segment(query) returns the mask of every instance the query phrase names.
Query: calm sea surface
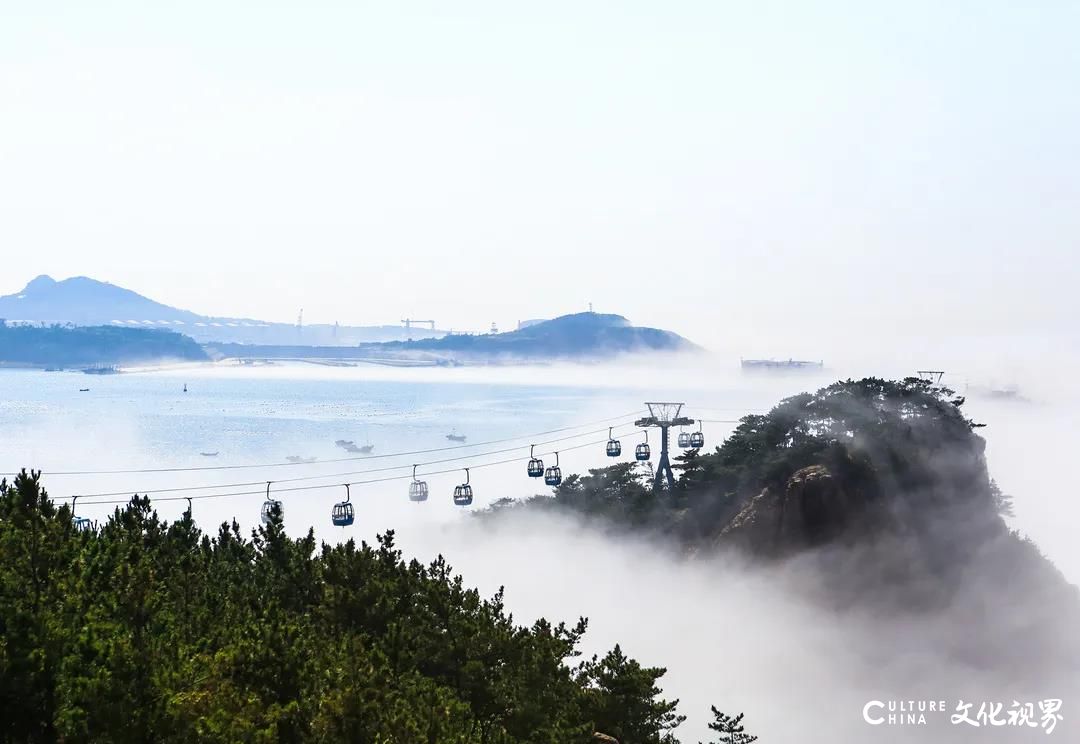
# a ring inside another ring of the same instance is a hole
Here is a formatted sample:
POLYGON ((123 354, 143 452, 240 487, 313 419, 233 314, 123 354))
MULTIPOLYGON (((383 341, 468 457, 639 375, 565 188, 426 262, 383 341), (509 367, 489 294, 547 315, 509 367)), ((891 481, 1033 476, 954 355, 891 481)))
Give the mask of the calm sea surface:
MULTIPOLYGON (((349 482, 358 520, 350 534, 369 539, 377 531, 425 520, 445 521, 462 518, 449 497, 468 465, 477 508, 503 497, 520 498, 546 490, 543 483, 524 476, 531 442, 548 465, 557 449, 564 476, 612 463, 602 452, 608 425, 614 425, 627 461, 643 435, 631 425, 648 399, 686 400, 686 414, 703 420, 709 449, 732 430, 731 419, 768 408, 785 395, 815 388, 833 378, 757 378, 726 372, 725 368, 672 370, 663 365, 527 368, 409 369, 292 364, 260 367, 193 366, 98 376, 74 372, 0 369, 0 474, 24 467, 39 468, 54 500, 80 495, 78 513, 100 519, 133 493, 148 494, 164 519, 182 514, 191 495, 196 519, 205 530, 235 518, 244 528, 255 526, 268 479, 286 509, 286 527, 296 535, 313 526, 321 538, 340 538, 343 533, 329 528, 329 510, 349 482), (424 505, 409 504, 406 495, 413 462, 432 490, 424 505), (374 446, 370 456, 351 454, 334 444, 337 439, 374 446), (71 471, 180 469, 170 472, 62 474, 71 471), (464 447, 445 438, 451 432, 468 437, 464 447), (315 460, 309 464, 287 464, 289 456, 315 460)), ((1060 511, 1044 469, 1029 466, 1047 432, 1066 428, 1050 405, 1023 406, 971 400, 967 412, 989 426, 979 432, 987 438, 990 471, 1016 500, 1016 525, 1028 533, 1069 572, 1076 573, 1068 535, 1062 534, 1060 511)), ((656 459, 659 449, 655 431, 650 442, 656 459)))
MULTIPOLYGON (((196 496, 196 516, 203 526, 236 517, 244 526, 253 525, 267 479, 275 490, 327 484, 335 488, 280 491, 290 531, 303 531, 312 523, 321 531, 331 504, 344 496, 343 483, 348 482, 359 512, 371 511, 379 528, 391 526, 401 507, 417 509, 404 498, 413 462, 433 490, 427 509, 434 517, 456 514, 448 496, 468 465, 478 507, 504 496, 519 497, 545 490, 542 484, 523 475, 531 441, 549 465, 560 448, 560 463, 566 475, 611 463, 602 452, 610 424, 629 455, 642 436, 631 424, 653 392, 636 377, 597 368, 580 370, 491 368, 478 370, 341 368, 299 364, 261 367, 187 367, 97 376, 74 372, 0 370, 0 470, 8 474, 23 466, 43 469, 45 484, 55 499, 81 495, 80 514, 102 518, 130 493, 148 493, 163 516, 173 518, 187 507, 184 496, 196 496), (349 453, 335 444, 338 439, 373 446, 372 458, 349 453), (182 469, 176 472, 64 474, 73 471, 182 469), (289 465, 288 457, 315 458, 312 464, 289 465), (467 436, 466 447, 446 438, 451 432, 467 436), (199 490, 165 492, 195 486, 199 490)), ((731 418, 745 405, 746 393, 731 392, 720 403, 731 403, 731 418)), ((706 429, 714 438, 730 429, 730 425, 709 423, 706 429)), ((768 397, 752 396, 756 405, 765 405, 768 397)))

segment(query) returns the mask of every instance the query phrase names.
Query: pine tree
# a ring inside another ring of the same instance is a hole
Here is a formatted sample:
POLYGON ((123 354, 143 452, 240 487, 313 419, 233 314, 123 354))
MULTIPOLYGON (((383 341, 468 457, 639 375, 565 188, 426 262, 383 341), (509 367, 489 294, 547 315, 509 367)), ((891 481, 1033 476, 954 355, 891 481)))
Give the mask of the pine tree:
POLYGON ((709 744, 751 744, 759 737, 745 733, 744 727, 741 723, 744 717, 743 712, 735 716, 730 716, 718 710, 715 706, 710 706, 715 720, 707 726, 719 735, 716 741, 709 744))

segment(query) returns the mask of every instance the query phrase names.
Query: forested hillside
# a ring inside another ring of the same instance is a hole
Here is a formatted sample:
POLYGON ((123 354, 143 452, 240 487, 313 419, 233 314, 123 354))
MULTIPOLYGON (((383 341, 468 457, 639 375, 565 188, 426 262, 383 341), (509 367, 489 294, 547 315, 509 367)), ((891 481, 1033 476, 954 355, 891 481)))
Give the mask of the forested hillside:
POLYGON ((971 615, 958 655, 1001 669, 1028 670, 1036 684, 1057 673, 1066 679, 1080 668, 1080 640, 1073 631, 1080 623, 1080 593, 1030 541, 1008 527, 1002 516, 1012 505, 990 477, 978 424, 963 414, 964 399, 950 390, 916 378, 894 381, 871 378, 838 382, 817 391, 786 398, 766 414, 745 416, 728 438, 709 452, 687 450, 679 457, 676 489, 653 494, 649 469, 630 462, 567 477, 552 493, 521 502, 503 501, 482 516, 497 530, 500 517, 542 511, 584 516, 590 527, 617 536, 641 532, 692 557, 705 559, 733 551, 759 564, 777 565, 798 560, 815 579, 803 586, 827 605, 920 615, 946 611, 971 615))
POLYGON ((696 350, 696 346, 678 334, 660 329, 634 326, 625 318, 619 315, 584 312, 559 317, 509 332, 479 335, 455 334, 436 339, 425 339, 409 342, 392 342, 380 345, 382 349, 452 353, 458 356, 468 356, 553 359, 560 358, 590 359, 608 357, 623 353, 650 351, 678 352, 696 350))
MULTIPOLYGON (((597 731, 627 744, 676 742, 670 730, 681 720, 657 684, 665 670, 642 667, 616 647, 601 658, 580 658, 576 647, 587 626, 584 620, 568 625, 540 620, 530 627, 518 626, 504 609, 501 594, 486 599, 466 587, 442 558, 427 566, 405 561, 388 533, 375 545, 317 545, 313 537, 289 539, 278 522, 245 539, 236 525, 223 525, 216 535, 202 535, 188 515, 173 524, 160 522, 145 499, 135 498, 96 530, 76 530, 69 508, 50 502, 34 473, 0 485, 0 741, 216 742, 418 742, 435 743, 588 742, 597 731)), ((718 730, 739 728, 718 711, 718 730)))
POLYGON ((661 536, 691 555, 736 548, 757 560, 780 560, 802 554, 834 555, 817 549, 843 547, 856 556, 843 572, 823 570, 823 580, 843 601, 866 602, 868 590, 905 608, 947 605, 975 575, 990 585, 1001 572, 1013 578, 1015 597, 1034 606, 1046 605, 1080 621, 1080 594, 1029 540, 1010 530, 1001 516, 1012 508, 989 474, 978 424, 963 415, 964 399, 950 390, 916 378, 895 381, 870 378, 844 381, 783 400, 767 413, 744 416, 729 437, 710 452, 687 450, 677 458, 678 481, 674 490, 653 494, 649 469, 630 462, 566 477, 553 493, 522 502, 500 501, 483 517, 493 519, 509 511, 551 510, 585 515, 596 528, 617 532, 630 531, 661 536))
MULTIPOLYGON (((889 529, 934 530, 943 520, 958 528, 961 515, 966 528, 985 537, 1006 530, 999 514, 1008 504, 989 476, 984 454, 985 442, 975 432, 981 426, 963 415, 963 399, 950 390, 917 378, 895 381, 869 378, 838 382, 820 390, 787 398, 767 413, 744 416, 730 436, 711 451, 685 450, 674 461, 680 474, 675 491, 653 494, 647 472, 636 463, 623 463, 567 477, 550 497, 542 496, 524 505, 530 508, 564 508, 595 516, 620 526, 670 534, 687 545, 698 548, 727 542, 745 545, 758 555, 783 555, 841 539, 869 539, 889 529)), ((521 504, 502 503, 496 508, 512 508, 521 504)))
POLYGON ((126 364, 171 360, 197 361, 207 359, 206 353, 194 340, 181 334, 165 330, 128 328, 109 326, 76 327, 55 325, 47 326, 11 325, 0 322, 0 363, 59 367, 126 364))

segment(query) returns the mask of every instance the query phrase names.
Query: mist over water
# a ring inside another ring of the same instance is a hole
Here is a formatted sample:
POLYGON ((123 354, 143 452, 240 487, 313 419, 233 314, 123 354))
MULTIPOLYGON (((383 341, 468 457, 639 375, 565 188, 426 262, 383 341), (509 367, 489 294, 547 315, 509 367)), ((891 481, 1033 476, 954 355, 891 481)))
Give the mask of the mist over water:
MULTIPOLYGON (((1011 658, 1004 632, 1040 610, 1008 599, 1024 594, 1005 577, 977 576, 953 605, 928 617, 885 612, 871 596, 863 606, 836 609, 817 596, 823 568, 858 564, 858 557, 808 555, 776 566, 749 565, 734 554, 687 559, 666 546, 635 537, 615 537, 568 517, 520 515, 492 526, 451 505, 450 492, 463 473, 428 476, 432 497, 422 505, 406 501, 406 479, 352 488, 357 524, 344 531, 329 525, 330 505, 344 496, 344 489, 283 493, 286 529, 295 536, 312 527, 320 540, 365 539, 393 528, 405 554, 427 561, 440 553, 484 595, 506 586, 506 602, 518 621, 591 619, 583 651, 600 654, 616 643, 644 664, 670 668, 660 684, 688 718, 679 733, 684 741, 705 740, 709 705, 747 714, 748 728, 769 742, 816 741, 866 742, 1044 740, 1042 731, 977 730, 947 725, 947 716, 928 716, 929 727, 868 727, 861 718, 867 700, 916 700, 975 701, 1065 699, 1064 719, 1050 741, 1066 741, 1076 734, 1073 706, 1080 672, 1034 656, 1026 665, 1011 658), (976 612, 980 606, 996 615, 990 624, 976 612)), ((332 444, 337 437, 376 444, 376 453, 448 446, 444 435, 455 428, 478 442, 593 421, 639 410, 644 399, 685 399, 689 416, 702 419, 708 449, 719 443, 742 414, 765 411, 781 398, 849 376, 903 376, 924 365, 882 354, 877 360, 841 360, 819 373, 779 377, 742 375, 735 359, 697 356, 643 365, 629 360, 611 365, 413 370, 288 366, 251 369, 192 367, 93 379, 80 375, 0 371, 0 467, 43 466, 45 484, 55 499, 82 493, 260 481, 309 473, 328 474, 408 463, 408 458, 263 469, 130 475, 50 476, 49 471, 278 462, 288 453, 329 459, 348 455, 332 444), (222 453, 214 460, 197 455, 203 449, 222 453)), ((1028 535, 1073 583, 1080 581, 1080 555, 1074 539, 1078 511, 1067 476, 1078 436, 1071 426, 1080 407, 1065 370, 1080 369, 1068 356, 1053 366, 1023 369, 976 358, 955 361, 943 382, 963 392, 964 386, 1019 384, 1026 401, 970 395, 965 411, 983 424, 990 473, 1014 500, 1013 527, 1028 535)), ((477 510, 501 497, 521 498, 545 490, 523 475, 528 442, 521 442, 521 462, 472 470, 477 510)), ((255 527, 262 494, 195 500, 194 516, 205 532, 234 517, 245 530, 255 527)), ((564 475, 608 464, 599 444, 560 454, 564 475)), ((1074 650, 1078 633, 1073 625, 1033 645, 1074 650)), ((154 499, 159 515, 175 520, 188 503, 154 499)), ((113 507, 87 504, 78 512, 102 520, 113 507)), ((630 427, 617 432, 625 444, 640 440, 630 427)), ((606 432, 569 441, 570 446, 606 438, 606 432)))

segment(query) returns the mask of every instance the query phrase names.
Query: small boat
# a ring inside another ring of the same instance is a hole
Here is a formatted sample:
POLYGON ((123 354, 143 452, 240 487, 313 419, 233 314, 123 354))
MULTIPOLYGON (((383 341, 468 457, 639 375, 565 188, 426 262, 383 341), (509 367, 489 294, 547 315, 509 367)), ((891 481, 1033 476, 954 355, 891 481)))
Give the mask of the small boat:
POLYGON ((188 392, 188 389, 186 383, 184 383, 183 387, 183 391, 184 393, 188 392))
POLYGON ((466 442, 466 436, 454 433, 450 434, 446 435, 446 438, 451 441, 458 442, 466 442))
POLYGON ((218 450, 213 452, 200 452, 200 455, 206 457, 215 457, 219 454, 218 450))
POLYGON ((314 463, 317 458, 313 457, 307 458, 295 455, 291 455, 286 458, 287 461, 294 464, 307 464, 314 463))
POLYGON ((88 388, 81 388, 80 387, 79 392, 88 392, 91 390, 88 388))
POLYGON ((367 454, 373 451, 374 446, 370 444, 360 446, 356 445, 354 441, 350 440, 339 440, 335 440, 335 444, 339 447, 350 453, 354 453, 367 454))

